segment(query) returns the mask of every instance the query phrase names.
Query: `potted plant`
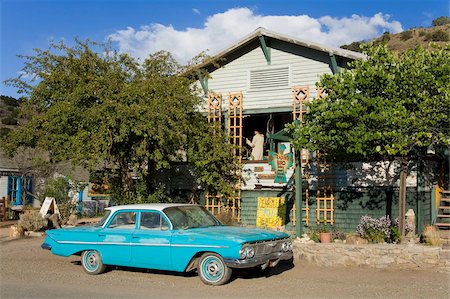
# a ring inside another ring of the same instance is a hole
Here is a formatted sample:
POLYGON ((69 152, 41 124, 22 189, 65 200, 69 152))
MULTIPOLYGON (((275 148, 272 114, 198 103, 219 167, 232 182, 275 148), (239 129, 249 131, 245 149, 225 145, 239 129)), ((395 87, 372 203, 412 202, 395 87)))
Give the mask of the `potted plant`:
POLYGON ((326 224, 322 224, 318 226, 318 229, 320 241, 322 243, 331 243, 332 239, 332 228, 330 225, 326 224))

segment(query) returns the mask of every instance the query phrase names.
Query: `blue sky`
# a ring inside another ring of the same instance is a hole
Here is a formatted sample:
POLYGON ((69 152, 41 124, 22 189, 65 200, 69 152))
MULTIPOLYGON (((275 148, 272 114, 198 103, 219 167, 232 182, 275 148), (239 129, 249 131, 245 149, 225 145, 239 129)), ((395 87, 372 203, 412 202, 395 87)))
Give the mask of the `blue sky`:
MULTIPOLYGON (((449 0, 378 0, 295 0, 252 1, 198 0, 165 0, 109 0, 0 0, 1 22, 1 81, 18 75, 23 65, 23 60, 16 57, 17 54, 29 55, 33 53, 33 48, 46 49, 50 40, 63 40, 70 44, 75 37, 97 41, 113 40, 113 46, 138 58, 143 58, 150 53, 161 49, 171 51, 180 62, 184 63, 201 51, 209 49, 209 54, 213 54, 225 48, 260 26, 274 31, 304 39, 334 46, 375 37, 386 31, 394 33, 414 27, 429 27, 432 20, 440 16, 449 15, 449 0)), ((1 83, 1 94, 17 96, 15 89, 1 83)))

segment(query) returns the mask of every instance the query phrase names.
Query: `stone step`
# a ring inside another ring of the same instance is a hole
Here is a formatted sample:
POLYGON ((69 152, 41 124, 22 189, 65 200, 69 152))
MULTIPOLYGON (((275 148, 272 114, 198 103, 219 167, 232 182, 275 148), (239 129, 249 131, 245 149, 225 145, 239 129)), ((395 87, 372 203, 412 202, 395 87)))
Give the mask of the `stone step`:
POLYGON ((443 190, 439 193, 446 194, 450 194, 450 190, 443 190))
POLYGON ((439 214, 438 213, 437 218, 450 218, 450 214, 439 214))
POLYGON ((442 202, 450 202, 450 198, 444 197, 439 200, 442 202))
POLYGON ((450 206, 439 206, 438 209, 446 210, 450 210, 450 206))

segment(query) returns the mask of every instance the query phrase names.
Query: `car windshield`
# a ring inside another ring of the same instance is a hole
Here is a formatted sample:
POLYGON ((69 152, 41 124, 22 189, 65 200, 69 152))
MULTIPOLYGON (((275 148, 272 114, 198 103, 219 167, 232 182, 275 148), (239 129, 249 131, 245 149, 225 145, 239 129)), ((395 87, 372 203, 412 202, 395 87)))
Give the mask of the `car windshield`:
POLYGON ((177 207, 170 207, 163 210, 164 212, 170 220, 173 226, 173 229, 184 229, 205 227, 214 226, 221 226, 222 224, 210 213, 203 207, 197 206, 179 206, 177 207))
POLYGON ((110 210, 107 210, 105 215, 102 218, 95 226, 99 227, 103 226, 106 221, 108 218, 111 212, 110 210))

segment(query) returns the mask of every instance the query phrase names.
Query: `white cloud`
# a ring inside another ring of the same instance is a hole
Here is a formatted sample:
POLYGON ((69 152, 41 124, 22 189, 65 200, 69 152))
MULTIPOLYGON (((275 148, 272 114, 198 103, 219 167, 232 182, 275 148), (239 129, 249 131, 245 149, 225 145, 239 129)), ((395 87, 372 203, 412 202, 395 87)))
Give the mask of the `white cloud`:
POLYGON ((192 11, 196 14, 200 14, 200 10, 196 8, 193 8, 192 11))
POLYGON ((208 16, 202 28, 187 28, 183 30, 175 30, 172 25, 166 25, 155 23, 141 27, 137 29, 130 27, 117 31, 109 36, 117 44, 121 52, 126 52, 135 57, 144 58, 151 53, 161 50, 170 51, 181 63, 185 63, 201 51, 210 50, 209 54, 213 55, 219 51, 224 49, 259 27, 263 27, 276 32, 331 46, 338 46, 356 41, 372 39, 387 31, 391 33, 397 33, 403 30, 401 24, 397 21, 391 21, 389 15, 378 13, 371 17, 354 15, 350 17, 338 18, 326 16, 316 19, 306 15, 258 15, 252 10, 248 8, 236 8, 208 16))

